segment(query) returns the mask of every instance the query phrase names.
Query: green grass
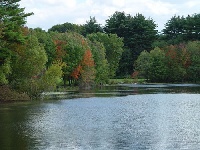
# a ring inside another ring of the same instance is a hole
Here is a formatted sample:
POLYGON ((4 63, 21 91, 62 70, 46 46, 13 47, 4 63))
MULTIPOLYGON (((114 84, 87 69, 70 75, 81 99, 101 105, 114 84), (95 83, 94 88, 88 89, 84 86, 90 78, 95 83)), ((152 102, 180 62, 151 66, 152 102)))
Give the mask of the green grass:
POLYGON ((109 79, 109 84, 112 84, 110 85, 115 84, 127 84, 140 83, 144 83, 147 81, 144 79, 136 79, 127 78, 123 79, 109 79))

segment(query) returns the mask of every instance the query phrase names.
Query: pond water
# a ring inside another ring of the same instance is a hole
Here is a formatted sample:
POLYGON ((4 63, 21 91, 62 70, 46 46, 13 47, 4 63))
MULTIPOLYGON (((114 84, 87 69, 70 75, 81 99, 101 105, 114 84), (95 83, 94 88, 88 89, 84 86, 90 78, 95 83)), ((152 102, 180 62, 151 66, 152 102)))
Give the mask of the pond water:
POLYGON ((200 85, 192 84, 162 84, 142 85, 128 84, 119 86, 107 86, 94 91, 70 92, 61 94, 63 99, 59 99, 58 93, 49 93, 46 95, 52 95, 57 99, 55 100, 22 103, 0 104, 0 149, 3 150, 200 150, 200 85))

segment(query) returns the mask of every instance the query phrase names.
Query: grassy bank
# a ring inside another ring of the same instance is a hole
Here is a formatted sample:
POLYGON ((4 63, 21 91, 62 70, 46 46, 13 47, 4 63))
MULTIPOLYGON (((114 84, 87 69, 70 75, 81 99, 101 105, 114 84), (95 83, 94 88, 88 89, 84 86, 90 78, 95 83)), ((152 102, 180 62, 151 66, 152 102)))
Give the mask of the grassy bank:
MULTIPOLYGON (((17 101, 25 101, 30 100, 30 98, 27 94, 23 93, 19 93, 16 91, 12 89, 7 85, 2 85, 4 86, 0 86, 0 103, 14 102, 17 101)), ((145 83, 145 79, 136 79, 127 78, 123 79, 109 79, 108 85, 109 83, 109 85, 126 84, 143 83, 145 83)), ((78 91, 79 89, 79 87, 77 86, 69 86, 65 87, 61 86, 59 87, 54 91, 59 92, 74 91, 78 91)))
POLYGON ((127 78, 123 79, 109 79, 109 84, 112 84, 110 85, 115 84, 129 84, 140 83, 144 83, 147 81, 144 79, 136 79, 127 78))
POLYGON ((13 90, 8 86, 6 85, 2 85, 4 86, 0 86, 0 103, 8 102, 19 101, 25 101, 30 100, 30 98, 27 94, 23 93, 19 93, 13 90))

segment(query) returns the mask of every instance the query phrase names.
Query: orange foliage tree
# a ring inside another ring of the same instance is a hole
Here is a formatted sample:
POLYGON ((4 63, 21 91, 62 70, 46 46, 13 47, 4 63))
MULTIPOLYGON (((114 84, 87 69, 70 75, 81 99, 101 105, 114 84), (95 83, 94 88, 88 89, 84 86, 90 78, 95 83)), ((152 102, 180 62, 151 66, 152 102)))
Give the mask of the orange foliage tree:
POLYGON ((81 75, 82 67, 81 65, 78 65, 77 68, 75 68, 73 72, 72 71, 71 75, 75 80, 79 79, 80 75, 81 75))
POLYGON ((82 62, 81 61, 82 67, 81 74, 80 87, 86 89, 92 88, 90 87, 94 84, 95 76, 95 65, 91 51, 91 49, 90 51, 89 49, 85 51, 82 62))

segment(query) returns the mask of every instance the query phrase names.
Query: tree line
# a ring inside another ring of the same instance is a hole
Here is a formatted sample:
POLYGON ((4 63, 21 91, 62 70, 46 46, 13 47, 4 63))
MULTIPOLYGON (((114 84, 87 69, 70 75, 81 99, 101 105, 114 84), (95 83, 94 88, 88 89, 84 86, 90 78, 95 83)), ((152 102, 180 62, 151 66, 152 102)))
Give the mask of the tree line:
POLYGON ((172 45, 161 48, 157 47, 150 51, 151 52, 144 51, 140 54, 138 58, 135 62, 135 71, 133 75, 138 75, 138 74, 146 79, 151 82, 179 82, 177 83, 184 82, 191 82, 195 83, 199 81, 200 81, 200 41, 194 41, 192 42, 184 43, 177 45, 172 45))
POLYGON ((162 34, 159 34, 156 40, 152 44, 152 49, 149 51, 144 50, 137 59, 134 64, 136 74, 147 79, 152 82, 191 82, 196 83, 200 81, 200 14, 196 14, 192 15, 188 15, 187 17, 181 16, 174 16, 165 24, 165 28, 163 29, 162 34))
POLYGON ((133 76, 144 77, 150 81, 157 82, 199 81, 199 73, 200 69, 199 54, 200 49, 199 45, 200 31, 200 15, 196 14, 186 17, 174 16, 166 23, 165 28, 161 34, 156 30, 157 25, 151 18, 147 18, 138 13, 134 17, 124 12, 116 12, 106 20, 105 27, 98 24, 95 17, 91 17, 84 25, 80 25, 69 23, 55 25, 47 31, 38 28, 32 29, 25 26, 27 17, 34 13, 24 13, 24 8, 20 8, 18 3, 20 0, 0 1, 0 85, 8 85, 19 92, 23 92, 34 98, 38 96, 41 92, 54 89, 59 85, 64 85, 64 86, 76 84, 83 88, 91 88, 92 85, 106 84, 108 79, 118 77, 130 77, 133 72, 133 76))

